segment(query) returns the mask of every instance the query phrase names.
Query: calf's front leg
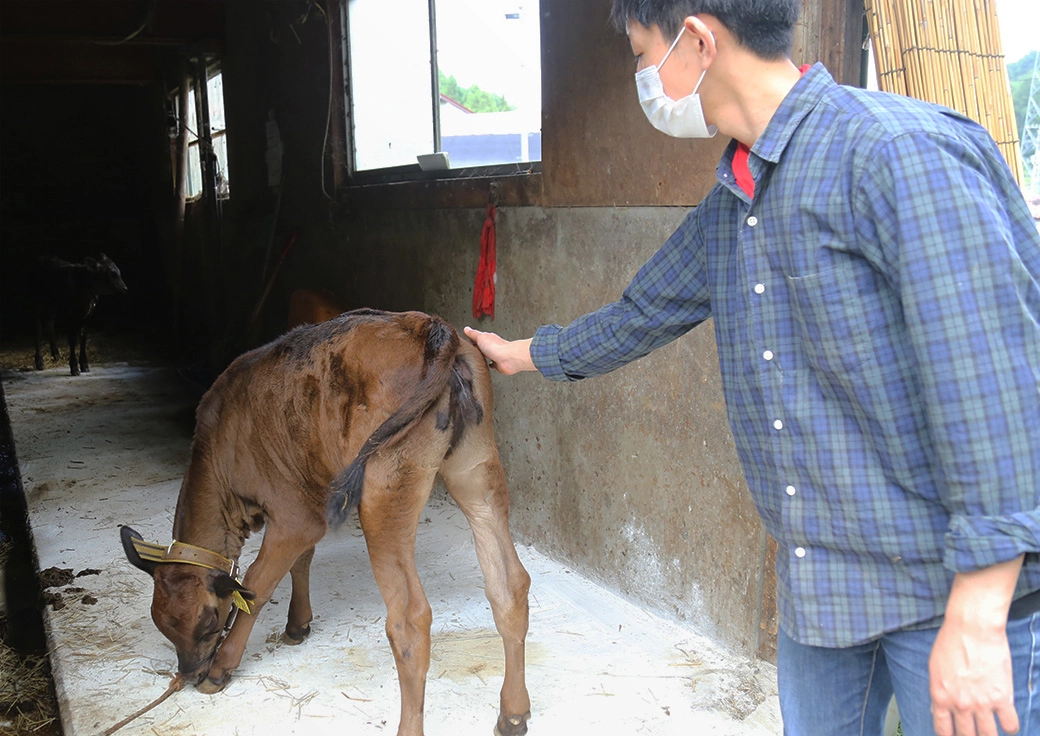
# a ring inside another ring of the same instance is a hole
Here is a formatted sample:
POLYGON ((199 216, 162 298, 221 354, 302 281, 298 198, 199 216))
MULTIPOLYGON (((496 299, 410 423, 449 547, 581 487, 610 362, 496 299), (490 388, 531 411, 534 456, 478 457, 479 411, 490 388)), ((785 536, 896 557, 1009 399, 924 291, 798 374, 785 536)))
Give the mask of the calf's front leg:
POLYGON ((67 334, 70 358, 69 357, 70 372, 72 376, 76 376, 80 375, 80 367, 77 358, 77 335, 78 331, 75 327, 70 327, 67 334))
POLYGON ((85 373, 90 372, 90 370, 87 359, 86 338, 86 333, 85 328, 81 327, 79 331, 79 367, 81 372, 85 373))
MULTIPOLYGON (((207 694, 213 694, 223 689, 230 680, 231 674, 241 662, 248 639, 260 610, 270 599, 279 583, 302 555, 312 555, 314 546, 324 533, 324 520, 319 524, 313 524, 308 528, 294 528, 290 534, 283 534, 275 527, 269 525, 257 557, 246 573, 242 584, 256 595, 249 614, 239 611, 230 630, 218 649, 207 677, 196 686, 197 690, 207 694)), ((306 523, 297 519, 302 527, 306 523)))
POLYGON ((289 645, 299 645, 310 633, 310 623, 312 619, 312 611, 309 596, 309 578, 310 566, 314 553, 314 548, 312 547, 300 555, 290 570, 292 589, 287 622, 282 638, 283 642, 289 645))

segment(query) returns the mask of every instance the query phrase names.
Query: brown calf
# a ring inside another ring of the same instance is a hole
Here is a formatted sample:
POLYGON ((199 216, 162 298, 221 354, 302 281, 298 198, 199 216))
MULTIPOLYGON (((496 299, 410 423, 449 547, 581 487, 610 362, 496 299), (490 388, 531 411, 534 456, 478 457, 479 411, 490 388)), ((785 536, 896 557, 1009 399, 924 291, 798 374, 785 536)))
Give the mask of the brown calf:
POLYGON ((154 577, 152 620, 177 649, 180 672, 205 693, 222 690, 240 661, 257 615, 287 572, 291 575, 292 591, 284 640, 300 644, 310 631, 309 570, 315 544, 357 506, 375 577, 387 608, 386 631, 395 657, 401 689, 400 736, 422 735, 425 683, 430 660, 431 611, 415 566, 414 549, 418 523, 437 474, 470 522, 495 622, 504 642, 506 671, 496 732, 504 736, 524 734, 531 707, 524 676, 524 643, 527 631, 529 576, 518 559, 509 531, 507 488, 493 433, 491 384, 488 368, 480 353, 443 320, 416 312, 396 314, 361 309, 314 326, 304 326, 238 358, 216 381, 200 402, 191 457, 174 516, 174 544, 167 548, 145 543, 127 526, 121 532, 128 559, 154 577), (261 548, 241 584, 236 581, 236 563, 246 537, 266 526, 261 548), (222 642, 221 637, 235 601, 241 609, 222 642))

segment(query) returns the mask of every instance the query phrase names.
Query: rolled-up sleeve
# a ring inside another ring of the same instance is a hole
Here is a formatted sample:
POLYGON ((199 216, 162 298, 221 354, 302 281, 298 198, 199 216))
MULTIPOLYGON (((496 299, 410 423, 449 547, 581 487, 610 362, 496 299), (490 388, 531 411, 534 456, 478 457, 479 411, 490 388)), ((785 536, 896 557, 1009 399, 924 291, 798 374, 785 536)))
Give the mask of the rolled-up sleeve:
POLYGON ((536 368, 549 380, 572 381, 607 373, 634 361, 679 337, 710 316, 710 298, 703 256, 703 245, 699 232, 695 210, 691 212, 655 255, 640 269, 619 300, 575 320, 567 326, 547 325, 538 328, 531 345, 531 355, 536 368))
POLYGON ((949 515, 943 562, 953 572, 973 571, 1040 550, 1040 237, 1023 214, 1026 205, 1016 199, 1013 182, 994 147, 933 135, 920 134, 895 138, 863 181, 876 209, 873 221, 889 223, 877 234, 889 269, 887 275, 900 293, 935 457, 940 498, 949 515))

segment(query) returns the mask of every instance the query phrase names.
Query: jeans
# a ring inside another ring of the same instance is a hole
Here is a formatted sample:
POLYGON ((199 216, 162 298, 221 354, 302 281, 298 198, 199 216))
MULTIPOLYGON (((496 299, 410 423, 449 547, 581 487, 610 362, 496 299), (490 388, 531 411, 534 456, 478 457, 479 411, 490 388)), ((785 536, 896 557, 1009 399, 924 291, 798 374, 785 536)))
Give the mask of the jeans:
MULTIPOLYGON (((821 648, 795 643, 780 630, 778 644, 778 676, 780 701, 785 736, 881 736, 889 703, 894 693, 898 705, 903 736, 933 736, 928 661, 938 628, 892 632, 870 643, 842 649, 821 648)), ((1009 621, 1007 629, 1012 658, 1016 710, 1020 721, 1020 736, 1040 736, 1040 611, 1024 618, 1009 621)))

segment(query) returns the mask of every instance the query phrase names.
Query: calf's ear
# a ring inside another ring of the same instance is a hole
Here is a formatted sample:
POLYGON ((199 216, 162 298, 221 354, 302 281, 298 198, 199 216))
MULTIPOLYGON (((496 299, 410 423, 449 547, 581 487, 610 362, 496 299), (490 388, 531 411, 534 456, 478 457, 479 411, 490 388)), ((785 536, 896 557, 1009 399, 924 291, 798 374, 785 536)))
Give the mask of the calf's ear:
POLYGON ((217 596, 223 598, 238 592, 245 600, 250 601, 254 600, 256 596, 254 592, 248 590, 238 581, 226 573, 219 573, 213 581, 213 589, 217 596))
POLYGON ((120 534, 123 547, 128 559, 131 564, 152 576, 158 563, 154 561, 148 560, 143 558, 138 548, 139 545, 148 545, 136 531, 127 526, 122 526, 120 530, 120 534))
POLYGON ((248 615, 252 614, 251 603, 256 597, 254 592, 248 590, 240 583, 231 576, 225 573, 219 573, 213 582, 213 588, 215 593, 222 598, 230 596, 236 608, 248 615))

